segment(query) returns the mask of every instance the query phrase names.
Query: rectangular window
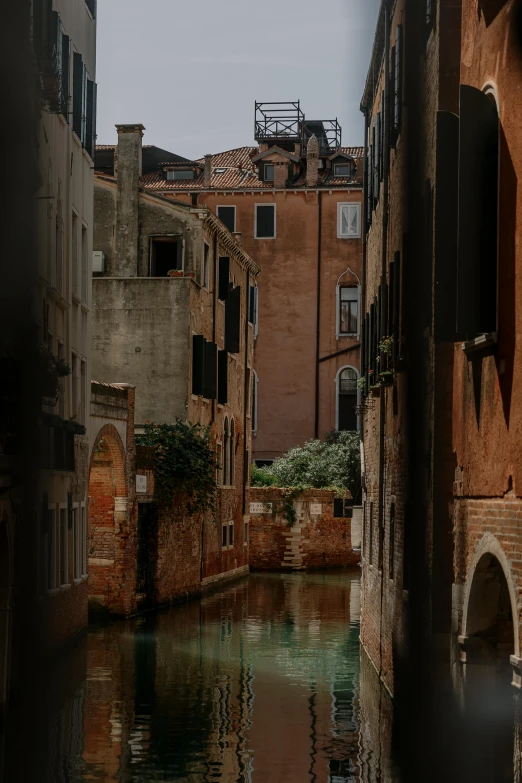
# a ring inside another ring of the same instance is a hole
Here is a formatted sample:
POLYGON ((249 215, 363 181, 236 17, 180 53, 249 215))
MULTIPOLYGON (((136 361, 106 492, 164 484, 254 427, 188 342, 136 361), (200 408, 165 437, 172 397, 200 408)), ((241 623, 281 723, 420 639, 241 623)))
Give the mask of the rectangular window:
POLYGON ((228 543, 229 547, 233 547, 234 545, 234 523, 230 521, 228 528, 228 543))
POLYGON ((243 539, 244 545, 247 545, 249 541, 249 525, 248 521, 244 521, 243 534, 243 539))
POLYGON ((78 297, 80 293, 79 288, 79 276, 80 278, 79 269, 79 219, 76 213, 72 211, 72 251, 71 255, 72 265, 72 292, 73 296, 78 297))
POLYGON ((231 290, 225 305, 225 349, 230 353, 239 353, 240 349, 241 335, 241 331, 240 327, 241 321, 241 287, 237 286, 231 290))
POLYGON ((66 121, 69 122, 69 108, 70 86, 70 37, 62 33, 61 42, 61 101, 62 113, 66 121))
POLYGON ((86 503, 81 503, 81 517, 80 540, 80 548, 81 552, 80 557, 82 576, 87 574, 87 512, 86 503))
POLYGON ((275 204, 265 205, 257 204, 255 207, 255 238, 276 238, 276 208, 275 204))
POLYGON ((212 400, 216 399, 217 393, 217 347, 215 343, 207 342, 205 344, 204 368, 203 389, 203 396, 207 399, 212 400))
POLYGON ((61 214, 56 214, 55 231, 55 289, 61 294, 63 294, 63 249, 64 223, 61 214))
POLYGON ((79 421, 79 388, 78 390, 79 382, 79 364, 77 356, 73 353, 71 357, 71 384, 72 398, 71 402, 72 412, 71 418, 75 421, 79 421))
POLYGON ((396 37, 395 46, 392 50, 393 64, 393 79, 392 88, 393 92, 392 113, 392 124, 395 140, 400 133, 402 114, 402 65, 403 60, 402 53, 403 46, 402 31, 402 25, 398 25, 396 31, 396 37))
POLYGON ((264 180, 266 181, 273 182, 275 177, 274 169, 274 165, 272 164, 265 164, 264 167, 264 180))
POLYGON ((219 257, 218 282, 218 298, 222 301, 228 300, 229 290, 230 266, 230 257, 219 257))
POLYGON ((46 566, 47 574, 47 589, 51 590, 55 588, 57 583, 56 572, 56 556, 57 542, 56 519, 56 509, 53 507, 49 507, 48 511, 47 528, 46 537, 47 535, 47 562, 46 566))
POLYGON ((227 523, 223 523, 222 528, 222 549, 227 549, 228 543, 228 527, 227 523))
POLYGON ((234 233, 236 230, 236 206, 217 206, 217 216, 230 232, 234 233))
POLYGON ((344 163, 342 164, 334 164, 334 176, 339 177, 346 177, 350 176, 352 172, 352 168, 349 163, 344 163))
POLYGON ((392 503, 390 507, 389 534, 390 538, 389 543, 389 578, 392 579, 394 578, 394 559, 395 537, 395 503, 392 503))
MULTIPOLYGON (((64 376, 59 379, 58 396, 58 412, 60 417, 63 418, 65 417, 65 387, 66 381, 64 376)), ((65 359, 64 350, 64 346, 62 342, 58 340, 58 359, 63 360, 65 359)))
POLYGON ((81 553, 81 522, 80 511, 77 504, 74 504, 72 511, 73 517, 73 569, 74 579, 78 579, 81 575, 82 570, 81 553))
POLYGON ((359 300, 359 289, 355 286, 345 286, 339 288, 339 335, 352 335, 358 333, 359 300))
POLYGON ((218 385, 217 396, 218 404, 225 405, 228 403, 228 352, 224 350, 218 350, 218 366, 217 370, 218 378, 218 385))
POLYGON ((86 4, 87 7, 93 18, 94 19, 96 15, 96 0, 85 0, 86 4))
POLYGON ((88 232, 86 226, 82 226, 81 247, 81 299, 84 304, 88 304, 88 232))
POLYGON ((60 507, 59 512, 59 586, 68 584, 68 532, 67 509, 66 507, 60 507))
POLYGON ((258 404, 258 394, 257 389, 258 379, 257 374, 254 370, 252 380, 252 431, 253 433, 257 432, 258 404))
POLYGON ((200 335, 193 335, 192 356, 192 394, 199 396, 203 394, 204 386, 204 371, 205 359, 206 341, 204 337, 200 335))
POLYGON ((204 246, 203 269, 203 277, 202 284, 204 288, 209 288, 209 258, 210 250, 209 246, 205 241, 204 246))
POLYGON ((86 95, 85 128, 84 147, 92 159, 96 149, 96 119, 97 97, 97 84, 88 78, 86 80, 86 95))
POLYGON ((338 203, 338 238, 360 238, 360 203, 338 203))
POLYGON ((81 54, 74 52, 73 57, 73 129, 80 141, 84 140, 82 131, 83 127, 84 89, 84 66, 81 54))
POLYGON ((176 181, 195 180, 195 170, 167 170, 167 180, 176 181))
POLYGON ((168 277, 170 271, 181 271, 183 267, 182 260, 182 241, 180 237, 158 237, 150 240, 150 277, 168 277))
POLYGON ((80 406, 79 417, 78 419, 81 424, 86 424, 86 391, 87 393, 86 384, 86 362, 81 360, 80 365, 80 406))

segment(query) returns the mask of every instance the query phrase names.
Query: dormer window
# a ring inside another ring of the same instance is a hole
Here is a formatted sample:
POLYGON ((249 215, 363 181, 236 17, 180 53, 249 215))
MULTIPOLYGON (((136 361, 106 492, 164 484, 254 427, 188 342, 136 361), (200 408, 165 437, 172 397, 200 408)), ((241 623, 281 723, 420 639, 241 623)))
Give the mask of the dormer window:
POLYGON ((354 172, 354 166, 352 162, 348 161, 344 161, 342 162, 334 164, 334 177, 349 177, 353 176, 354 172))
POLYGON ((273 182, 274 180, 274 165, 269 163, 268 163, 264 165, 264 177, 265 181, 268 181, 273 182))
POLYGON ((195 174, 194 170, 190 169, 191 170, 167 170, 167 180, 173 181, 186 180, 195 180, 195 174))

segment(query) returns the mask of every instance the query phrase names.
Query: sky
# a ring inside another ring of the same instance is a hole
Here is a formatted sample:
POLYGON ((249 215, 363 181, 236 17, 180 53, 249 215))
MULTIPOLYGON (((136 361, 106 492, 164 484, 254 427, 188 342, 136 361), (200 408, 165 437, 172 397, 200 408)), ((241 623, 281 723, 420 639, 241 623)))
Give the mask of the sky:
POLYGON ((254 145, 254 101, 299 101, 307 119, 338 119, 342 128, 342 143, 346 146, 363 145, 363 119, 359 107, 370 59, 380 0, 201 0, 97 0, 98 33, 97 54, 98 110, 97 143, 116 143, 116 123, 142 123, 145 127, 143 144, 153 144, 190 159, 242 146, 254 145))

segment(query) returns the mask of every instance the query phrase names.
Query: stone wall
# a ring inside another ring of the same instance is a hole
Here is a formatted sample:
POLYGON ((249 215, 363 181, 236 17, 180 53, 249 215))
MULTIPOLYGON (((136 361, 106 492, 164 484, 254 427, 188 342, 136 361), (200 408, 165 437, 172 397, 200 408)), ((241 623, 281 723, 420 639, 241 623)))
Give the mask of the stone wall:
POLYGON ((351 519, 343 517, 334 517, 334 495, 331 491, 319 490, 307 490, 297 495, 292 501, 296 514, 296 522, 291 526, 285 516, 285 495, 288 490, 273 487, 263 488, 252 487, 249 491, 250 509, 250 566, 251 570, 311 569, 355 565, 359 563, 359 553, 353 549, 351 538, 351 519))

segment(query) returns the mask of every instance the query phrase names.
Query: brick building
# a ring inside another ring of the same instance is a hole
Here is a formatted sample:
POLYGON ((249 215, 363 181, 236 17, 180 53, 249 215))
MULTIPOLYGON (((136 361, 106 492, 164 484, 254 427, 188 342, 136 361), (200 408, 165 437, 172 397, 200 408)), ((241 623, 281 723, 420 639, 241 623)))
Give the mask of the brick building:
MULTIPOLYGON (((520 685, 519 591, 519 501, 517 497, 517 407, 514 382, 517 370, 515 342, 518 295, 516 289, 519 145, 515 131, 522 107, 517 85, 520 81, 519 3, 478 0, 418 2, 383 0, 362 105, 366 120, 364 309, 362 373, 363 377, 364 524, 363 529, 362 643, 386 687, 399 701, 414 692, 417 716, 428 702, 433 709, 435 685, 452 680, 466 709, 472 704, 470 688, 479 664, 492 663, 502 681, 520 685)), ((485 753, 470 753, 477 774, 494 775, 493 718, 488 718, 478 730, 491 729, 485 753)), ((464 712, 469 724, 474 710, 464 712)))
MULTIPOLYGON (((254 433, 252 458, 268 462, 294 446, 335 429, 357 429, 357 381, 359 374, 359 300, 361 271, 362 149, 341 147, 341 130, 336 121, 307 121, 297 102, 289 104, 256 104, 255 147, 244 147, 190 161, 154 147, 144 147, 142 176, 139 183, 143 193, 190 204, 194 209, 205 205, 239 238, 245 250, 261 268, 258 307, 260 330, 256 336, 254 433)), ((118 150, 110 146, 99 146, 96 167, 110 175, 118 163, 118 150)))
MULTIPOLYGON (((180 203, 140 188, 141 175, 158 156, 163 159, 169 154, 154 147, 142 147, 143 125, 118 126, 117 168, 114 175, 101 168, 95 176, 95 256, 98 260, 93 282, 93 373, 104 384, 116 380, 136 386, 134 431, 142 433, 146 422, 173 423, 178 419, 210 426, 219 466, 216 479, 220 489, 216 514, 207 513, 204 520, 180 515, 175 524, 162 516, 154 502, 154 478, 146 452, 138 451, 138 473, 142 476, 139 489, 137 531, 138 595, 155 603, 165 603, 179 597, 199 593, 203 584, 248 571, 248 520, 246 498, 252 441, 254 335, 256 328, 256 280, 259 269, 235 237, 207 208, 180 203)), ((108 559, 101 552, 95 558, 108 559)))

